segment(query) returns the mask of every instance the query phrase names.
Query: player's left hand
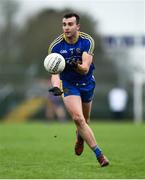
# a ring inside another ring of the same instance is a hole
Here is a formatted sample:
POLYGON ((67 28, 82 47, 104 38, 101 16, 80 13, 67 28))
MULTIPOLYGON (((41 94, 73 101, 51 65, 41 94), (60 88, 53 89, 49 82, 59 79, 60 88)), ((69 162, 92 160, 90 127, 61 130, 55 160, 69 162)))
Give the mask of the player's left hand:
POLYGON ((61 89, 57 87, 54 87, 48 90, 50 92, 55 96, 61 96, 63 94, 63 90, 62 92, 61 89))

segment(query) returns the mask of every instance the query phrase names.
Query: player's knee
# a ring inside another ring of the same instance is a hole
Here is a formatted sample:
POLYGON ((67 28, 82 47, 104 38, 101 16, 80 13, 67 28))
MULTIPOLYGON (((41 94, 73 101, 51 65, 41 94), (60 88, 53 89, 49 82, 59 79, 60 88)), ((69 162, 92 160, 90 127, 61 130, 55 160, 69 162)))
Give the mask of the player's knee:
POLYGON ((85 122, 86 123, 84 118, 80 115, 75 115, 74 114, 73 119, 76 125, 80 127, 83 126, 84 126, 85 122))

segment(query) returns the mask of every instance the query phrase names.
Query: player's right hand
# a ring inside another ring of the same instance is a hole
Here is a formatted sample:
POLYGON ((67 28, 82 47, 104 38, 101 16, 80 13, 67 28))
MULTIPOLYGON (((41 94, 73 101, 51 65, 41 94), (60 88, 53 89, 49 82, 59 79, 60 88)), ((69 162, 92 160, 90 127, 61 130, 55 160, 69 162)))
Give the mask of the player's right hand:
POLYGON ((48 91, 54 95, 55 96, 61 96, 63 92, 62 90, 61 92, 61 89, 57 87, 54 87, 48 90, 48 91))

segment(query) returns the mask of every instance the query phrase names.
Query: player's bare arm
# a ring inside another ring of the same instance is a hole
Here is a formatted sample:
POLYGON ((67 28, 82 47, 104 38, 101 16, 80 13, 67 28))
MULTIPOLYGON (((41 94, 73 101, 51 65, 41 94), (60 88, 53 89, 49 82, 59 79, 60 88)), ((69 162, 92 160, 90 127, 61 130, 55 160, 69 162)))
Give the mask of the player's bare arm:
POLYGON ((54 74, 56 75, 52 75, 51 78, 51 82, 53 87, 57 87, 60 88, 60 79, 58 74, 54 74))
POLYGON ((49 89, 49 92, 53 94, 55 96, 61 96, 63 92, 60 87, 60 79, 58 74, 54 75, 52 75, 51 78, 52 88, 49 89))
POLYGON ((90 68, 90 66, 92 62, 93 58, 92 55, 91 55, 86 52, 84 52, 82 56, 82 64, 78 64, 77 67, 77 72, 79 72, 81 74, 87 74, 90 68))

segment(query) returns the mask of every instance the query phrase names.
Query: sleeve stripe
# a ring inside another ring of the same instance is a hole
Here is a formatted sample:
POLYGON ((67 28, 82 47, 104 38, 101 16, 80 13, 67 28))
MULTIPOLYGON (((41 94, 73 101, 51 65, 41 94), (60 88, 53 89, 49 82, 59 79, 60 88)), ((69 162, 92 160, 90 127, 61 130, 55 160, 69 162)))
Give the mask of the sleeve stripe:
POLYGON ((63 40, 63 34, 60 35, 60 36, 53 41, 50 45, 48 50, 48 54, 50 54, 54 46, 59 43, 63 40))
POLYGON ((90 47, 89 51, 92 55, 94 51, 95 42, 94 44, 94 39, 89 35, 83 32, 80 32, 80 36, 85 39, 88 39, 90 42, 90 47))

